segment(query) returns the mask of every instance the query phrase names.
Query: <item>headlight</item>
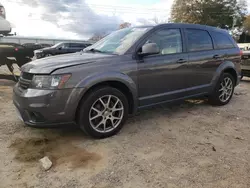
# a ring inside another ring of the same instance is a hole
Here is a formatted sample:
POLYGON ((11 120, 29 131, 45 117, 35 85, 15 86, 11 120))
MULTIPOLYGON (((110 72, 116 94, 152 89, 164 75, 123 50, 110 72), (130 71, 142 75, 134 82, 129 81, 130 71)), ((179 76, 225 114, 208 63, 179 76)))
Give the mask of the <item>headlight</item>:
POLYGON ((59 89, 63 88, 65 84, 69 79, 71 75, 69 74, 66 74, 62 75, 35 75, 32 80, 31 87, 33 88, 40 89, 55 89, 59 88, 59 89))

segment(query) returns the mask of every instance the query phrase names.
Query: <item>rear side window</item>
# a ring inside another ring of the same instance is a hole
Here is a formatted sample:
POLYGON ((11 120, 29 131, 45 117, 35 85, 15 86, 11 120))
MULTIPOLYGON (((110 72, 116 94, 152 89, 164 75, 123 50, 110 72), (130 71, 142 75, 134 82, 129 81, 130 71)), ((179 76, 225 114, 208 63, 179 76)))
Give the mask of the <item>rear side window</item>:
POLYGON ((70 47, 77 48, 81 48, 82 46, 82 44, 78 43, 72 43, 71 42, 70 47))
POLYGON ((86 48, 88 46, 85 44, 81 44, 80 47, 82 48, 86 48))
POLYGON ((198 51, 211 50, 213 49, 213 45, 212 40, 208 32, 204 30, 192 29, 186 29, 186 31, 188 42, 188 50, 191 52, 198 51))
POLYGON ((214 39, 215 43, 217 49, 224 49, 233 48, 235 47, 233 43, 227 35, 222 33, 216 32, 211 32, 212 35, 214 39))

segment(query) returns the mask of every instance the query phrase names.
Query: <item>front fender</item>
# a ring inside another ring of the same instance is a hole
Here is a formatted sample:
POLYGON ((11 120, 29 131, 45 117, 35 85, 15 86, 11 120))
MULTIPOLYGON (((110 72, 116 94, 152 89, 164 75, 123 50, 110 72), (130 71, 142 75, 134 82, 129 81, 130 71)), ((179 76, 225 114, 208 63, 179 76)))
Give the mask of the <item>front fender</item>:
POLYGON ((81 94, 81 99, 87 91, 92 87, 98 84, 113 81, 119 82, 127 86, 133 97, 134 108, 133 111, 134 112, 136 111, 138 103, 137 102, 138 93, 137 92, 137 86, 135 82, 127 75, 123 73, 110 71, 111 72, 96 73, 92 75, 86 77, 78 83, 76 87, 79 88, 84 88, 83 92, 81 94))

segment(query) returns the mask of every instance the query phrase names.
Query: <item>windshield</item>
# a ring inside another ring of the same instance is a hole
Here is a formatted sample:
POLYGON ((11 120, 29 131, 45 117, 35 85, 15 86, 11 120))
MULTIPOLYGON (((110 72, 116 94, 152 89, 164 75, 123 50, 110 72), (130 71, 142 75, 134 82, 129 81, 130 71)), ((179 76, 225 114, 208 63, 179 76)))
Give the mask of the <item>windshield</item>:
POLYGON ((53 46, 50 48, 56 48, 62 46, 63 43, 58 43, 53 46))
POLYGON ((124 54, 140 37, 150 29, 150 27, 145 27, 143 28, 128 28, 116 31, 105 37, 105 38, 91 46, 90 46, 84 50, 85 52, 90 50, 94 50, 103 53, 122 54, 124 54))

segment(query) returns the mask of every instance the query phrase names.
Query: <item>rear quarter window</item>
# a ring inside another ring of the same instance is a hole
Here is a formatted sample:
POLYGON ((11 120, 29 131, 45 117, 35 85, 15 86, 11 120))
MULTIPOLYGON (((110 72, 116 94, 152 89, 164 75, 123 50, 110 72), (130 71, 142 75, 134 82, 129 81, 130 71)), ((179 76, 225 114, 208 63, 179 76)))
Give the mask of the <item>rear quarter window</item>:
POLYGON ((212 35, 214 39, 216 49, 224 49, 235 48, 235 45, 234 44, 227 34, 225 34, 217 32, 211 32, 212 35))

